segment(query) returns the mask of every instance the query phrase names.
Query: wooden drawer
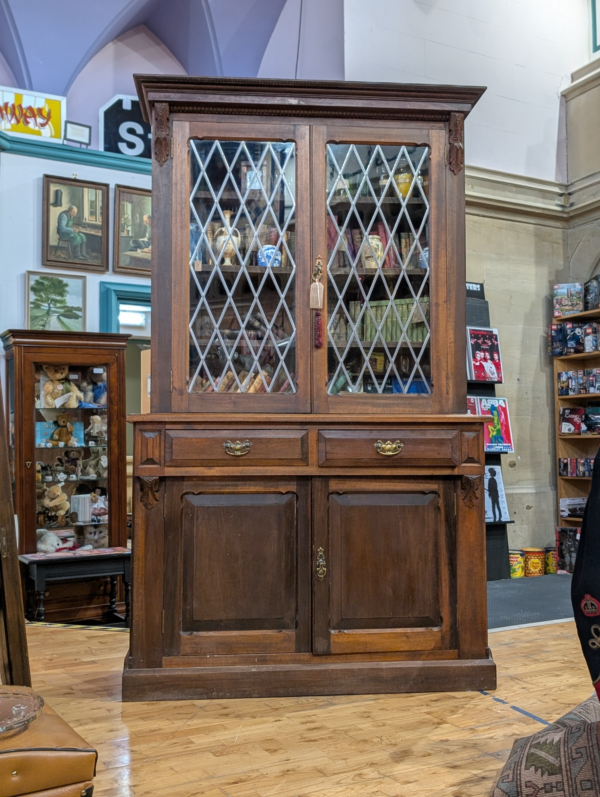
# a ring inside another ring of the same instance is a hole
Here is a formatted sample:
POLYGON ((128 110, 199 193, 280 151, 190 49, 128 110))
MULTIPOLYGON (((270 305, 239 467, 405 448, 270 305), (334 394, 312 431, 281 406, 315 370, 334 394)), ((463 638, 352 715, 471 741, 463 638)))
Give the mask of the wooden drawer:
POLYGON ((377 468, 423 466, 458 466, 459 434, 457 430, 423 429, 407 429, 341 430, 323 430, 319 432, 318 461, 321 467, 372 467, 377 468))
POLYGON ((308 457, 308 430, 287 430, 226 429, 222 430, 167 430, 165 438, 165 467, 215 467, 288 466, 307 465, 308 457))

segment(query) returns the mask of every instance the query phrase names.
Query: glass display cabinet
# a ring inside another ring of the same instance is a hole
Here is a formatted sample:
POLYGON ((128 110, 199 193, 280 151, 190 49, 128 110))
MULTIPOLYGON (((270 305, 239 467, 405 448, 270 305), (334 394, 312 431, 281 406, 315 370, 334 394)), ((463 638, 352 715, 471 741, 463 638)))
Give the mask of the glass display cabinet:
MULTIPOLYGON (((50 553, 88 548, 94 550, 127 545, 125 493, 124 359, 128 335, 94 334, 10 330, 1 335, 6 355, 9 462, 15 507, 19 523, 19 554, 50 553)), ((110 587, 106 579, 49 582, 44 602, 46 618, 53 621, 100 617, 110 604, 110 587)))
POLYGON ((136 76, 144 116, 153 123, 153 314, 151 414, 134 417, 134 584, 131 648, 124 672, 123 695, 127 700, 492 688, 496 669, 487 649, 482 420, 466 414, 464 196, 463 124, 483 88, 136 76))

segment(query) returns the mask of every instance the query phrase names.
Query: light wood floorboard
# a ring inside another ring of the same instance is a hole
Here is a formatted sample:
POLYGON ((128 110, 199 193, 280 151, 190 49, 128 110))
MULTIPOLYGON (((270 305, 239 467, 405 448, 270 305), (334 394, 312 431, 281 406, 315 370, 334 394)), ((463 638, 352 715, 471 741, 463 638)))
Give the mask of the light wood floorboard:
POLYGON ((128 647, 128 633, 106 630, 27 626, 34 687, 100 754, 94 797, 308 797, 485 797, 515 738, 533 733, 544 726, 537 720, 519 712, 517 708, 550 722, 591 695, 592 688, 572 622, 489 634, 490 644, 499 671, 498 688, 494 694, 456 693, 134 703, 119 703, 122 664, 128 647))

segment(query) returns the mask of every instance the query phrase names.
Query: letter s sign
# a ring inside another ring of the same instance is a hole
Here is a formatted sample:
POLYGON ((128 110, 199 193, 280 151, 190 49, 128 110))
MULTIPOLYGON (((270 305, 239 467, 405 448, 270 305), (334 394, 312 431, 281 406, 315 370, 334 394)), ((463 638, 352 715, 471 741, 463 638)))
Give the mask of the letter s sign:
POLYGON ((119 150, 124 154, 135 156, 141 155, 144 151, 145 143, 142 137, 144 133, 142 126, 138 123, 133 121, 124 122, 119 125, 119 137, 124 140, 118 143, 119 150), (123 142, 130 142, 131 144, 123 142))
POLYGON ((137 97, 126 95, 116 95, 99 110, 99 148, 105 151, 137 157, 151 158, 151 127, 143 120, 140 105, 137 97))

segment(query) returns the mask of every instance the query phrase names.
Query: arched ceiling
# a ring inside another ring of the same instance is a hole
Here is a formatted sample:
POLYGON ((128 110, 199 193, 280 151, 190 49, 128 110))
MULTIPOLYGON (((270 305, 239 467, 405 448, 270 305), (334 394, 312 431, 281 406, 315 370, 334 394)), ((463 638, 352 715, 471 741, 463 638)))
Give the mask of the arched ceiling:
POLYGON ((99 3, 73 0, 0 0, 0 50, 14 75, 19 87, 64 96, 79 73, 92 57, 111 41, 135 26, 144 24, 167 46, 189 74, 247 76, 257 76, 263 56, 287 0, 103 0, 99 3))

